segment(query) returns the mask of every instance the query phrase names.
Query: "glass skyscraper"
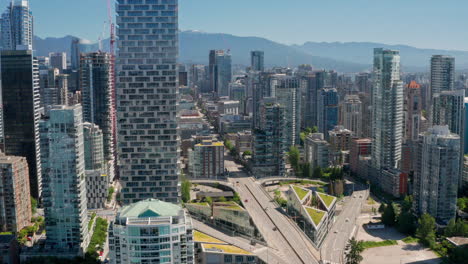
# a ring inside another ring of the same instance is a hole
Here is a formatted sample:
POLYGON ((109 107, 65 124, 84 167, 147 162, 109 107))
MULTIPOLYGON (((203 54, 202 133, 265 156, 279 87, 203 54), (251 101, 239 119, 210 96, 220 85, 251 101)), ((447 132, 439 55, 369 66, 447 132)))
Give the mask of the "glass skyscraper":
POLYGON ((119 49, 116 63, 117 81, 118 143, 123 202, 127 204, 150 198, 155 198, 169 202, 179 203, 179 138, 177 121, 178 93, 177 67, 178 47, 178 0, 117 0, 118 45, 119 49))
POLYGON ((32 49, 33 39, 33 18, 32 13, 29 8, 29 0, 13 0, 2 15, 0 21, 0 38, 1 36, 0 45, 0 50, 32 49))

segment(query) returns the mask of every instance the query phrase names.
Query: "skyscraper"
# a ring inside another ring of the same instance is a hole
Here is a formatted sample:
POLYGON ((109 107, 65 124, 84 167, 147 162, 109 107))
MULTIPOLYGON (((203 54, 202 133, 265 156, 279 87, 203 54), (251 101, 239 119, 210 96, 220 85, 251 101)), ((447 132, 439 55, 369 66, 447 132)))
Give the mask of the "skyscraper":
POLYGON ((285 130, 286 144, 287 148, 299 144, 300 137, 301 107, 300 105, 301 101, 301 96, 299 84, 299 79, 295 77, 282 74, 277 74, 272 76, 270 83, 271 88, 274 92, 276 98, 276 102, 284 107, 285 113, 285 130))
POLYGON ((262 51, 251 51, 251 70, 256 71, 264 71, 264 52, 262 51))
POLYGON ((434 95, 443 91, 455 90, 455 58, 453 57, 441 55, 434 55, 431 59, 431 74, 430 78, 431 92, 431 97, 435 96, 434 95))
POLYGON ((85 174, 84 145, 82 114, 82 108, 79 104, 74 106, 56 106, 51 109, 48 116, 40 121, 41 160, 43 168, 43 198, 45 217, 46 221, 45 226, 47 234, 47 243, 54 249, 66 250, 81 255, 89 244, 85 174))
POLYGON ((209 56, 209 67, 210 83, 213 94, 214 92, 218 97, 225 96, 229 96, 229 84, 232 79, 232 67, 231 54, 222 50, 211 50, 209 56))
POLYGON ((404 107, 404 111, 405 121, 404 125, 405 129, 405 141, 417 141, 421 130, 422 101, 421 92, 421 86, 414 81, 407 85, 405 90, 404 107))
POLYGON ((374 81, 372 99, 372 109, 373 113, 372 118, 372 160, 373 168, 379 170, 383 168, 396 168, 401 158, 401 151, 403 131, 403 84, 400 78, 400 56, 398 51, 386 50, 378 48, 374 50, 374 81))
POLYGON ((91 123, 86 122, 83 124, 84 134, 84 146, 85 168, 87 170, 99 170, 103 173, 107 171, 105 167, 104 151, 103 136, 102 130, 96 125, 91 123))
POLYGON ((255 130, 253 152, 253 169, 255 173, 261 177, 264 176, 283 176, 285 173, 285 164, 284 155, 287 150, 286 140, 285 117, 285 107, 279 104, 269 103, 265 103, 261 108, 261 119, 259 125, 259 129, 255 130))
POLYGON ((117 79, 117 94, 120 172, 122 185, 123 202, 127 204, 150 198, 156 198, 170 202, 179 202, 179 163, 177 120, 178 89, 177 72, 178 40, 178 0, 158 1, 160 5, 150 5, 157 1, 150 1, 146 4, 140 4, 144 1, 120 0, 117 3, 118 44, 119 48, 116 65, 117 79), (151 10, 154 6, 159 10, 151 10))
POLYGON ((433 99, 432 112, 432 118, 431 123, 433 126, 438 125, 448 125, 450 131, 462 137, 463 138, 465 105, 464 106, 465 90, 456 90, 454 91, 443 91, 439 93, 434 95, 433 99))
POLYGON ((37 61, 33 58, 31 49, 22 51, 2 51, 1 56, 1 80, 2 86, 1 93, 1 97, 3 101, 3 132, 4 140, 2 148, 5 154, 9 155, 25 157, 28 161, 31 190, 31 195, 36 198, 40 197, 41 181, 40 148, 38 126, 40 115, 39 76, 37 61))
POLYGON ((458 135, 451 133, 447 126, 434 126, 425 133, 421 135, 418 144, 417 162, 415 171, 414 184, 414 195, 416 211, 421 214, 428 213, 435 217, 439 223, 446 224, 456 215, 457 204, 457 193, 459 180, 461 176, 460 171, 460 150, 460 138, 458 135))
POLYGON ((81 53, 80 58, 80 85, 82 92, 83 118, 85 122, 89 122, 97 125, 102 130, 104 139, 104 156, 107 161, 113 160, 115 151, 114 142, 113 117, 115 109, 113 99, 113 84, 114 80, 113 73, 111 69, 112 58, 111 54, 103 52, 94 52, 90 53, 81 53))
POLYGON ((33 18, 32 13, 29 8, 29 0, 12 0, 6 11, 2 15, 0 21, 0 50, 18 50, 16 49, 25 50, 23 49, 32 50, 33 40, 33 18))
POLYGON ((71 69, 73 70, 77 70, 80 66, 80 57, 81 53, 85 53, 92 52, 92 44, 90 41, 83 39, 77 38, 73 38, 72 41, 70 58, 71 56, 71 69))
POLYGON ((317 116, 318 131, 324 134, 328 139, 328 131, 332 130, 338 124, 339 114, 339 97, 338 92, 336 88, 324 88, 319 91, 317 106, 318 107, 317 116))
POLYGON ((362 112, 362 104, 358 95, 346 95, 341 105, 340 123, 347 129, 352 131, 355 136, 360 137, 362 136, 362 117, 363 119, 362 112))
POLYGON ((64 52, 56 52, 52 53, 49 53, 50 63, 51 67, 53 68, 60 69, 58 70, 62 73, 65 70, 67 69, 67 54, 64 52))
POLYGON ((31 206, 28 165, 26 159, 23 157, 11 156, 6 156, 2 154, 0 158, 0 232, 18 232, 31 224, 31 219, 32 215, 31 206))

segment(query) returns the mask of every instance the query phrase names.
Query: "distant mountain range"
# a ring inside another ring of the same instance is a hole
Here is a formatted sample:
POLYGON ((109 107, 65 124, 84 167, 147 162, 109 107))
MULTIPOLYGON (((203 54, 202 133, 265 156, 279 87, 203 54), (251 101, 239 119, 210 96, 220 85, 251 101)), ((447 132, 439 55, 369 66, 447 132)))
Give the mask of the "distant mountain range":
MULTIPOLYGON (((468 70, 468 51, 457 51, 426 49, 421 49, 404 45, 389 45, 380 43, 358 42, 349 42, 345 43, 337 42, 308 42, 302 45, 287 45, 257 37, 241 37, 228 34, 214 33, 205 33, 197 31, 181 31, 180 36, 180 62, 185 63, 194 63, 207 64, 209 49, 229 49, 232 55, 233 63, 241 65, 250 65, 250 50, 263 50, 265 54, 265 65, 270 66, 287 66, 294 67, 301 64, 311 64, 315 68, 334 69, 341 72, 359 72, 371 69, 373 49, 377 47, 400 50, 402 69, 409 72, 422 71, 428 71, 430 57, 435 54, 450 55, 456 58, 457 70, 468 70)), ((73 36, 66 36, 62 38, 43 38, 35 37, 34 43, 37 56, 46 56, 51 52, 66 52, 70 54, 71 43, 73 36)), ((103 40, 104 50, 108 50, 108 40, 103 40)), ((97 50, 99 44, 90 44, 92 49, 97 50)))

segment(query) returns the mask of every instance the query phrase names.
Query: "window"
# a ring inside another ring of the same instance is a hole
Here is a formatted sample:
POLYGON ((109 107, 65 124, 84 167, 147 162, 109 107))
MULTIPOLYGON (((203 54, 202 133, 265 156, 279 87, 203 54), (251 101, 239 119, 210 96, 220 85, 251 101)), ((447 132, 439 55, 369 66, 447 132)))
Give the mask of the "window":
POLYGON ((225 255, 224 258, 224 262, 228 263, 232 263, 232 255, 225 255))

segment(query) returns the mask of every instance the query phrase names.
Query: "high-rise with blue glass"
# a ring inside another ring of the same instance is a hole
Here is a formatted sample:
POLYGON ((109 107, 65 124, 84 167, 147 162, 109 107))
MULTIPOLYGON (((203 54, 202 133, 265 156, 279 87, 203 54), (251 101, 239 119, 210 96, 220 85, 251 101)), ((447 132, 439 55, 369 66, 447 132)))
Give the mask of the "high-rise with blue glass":
POLYGON ((179 203, 179 138, 177 121, 178 93, 177 65, 178 49, 178 0, 117 0, 118 48, 116 71, 117 114, 120 169, 123 202, 127 204, 150 198, 155 198, 169 202, 179 203))
POLYGON ((29 0, 13 0, 2 15, 0 21, 0 50, 15 50, 19 49, 22 50, 27 49, 31 50, 33 42, 33 18, 32 13, 29 8, 29 0))

